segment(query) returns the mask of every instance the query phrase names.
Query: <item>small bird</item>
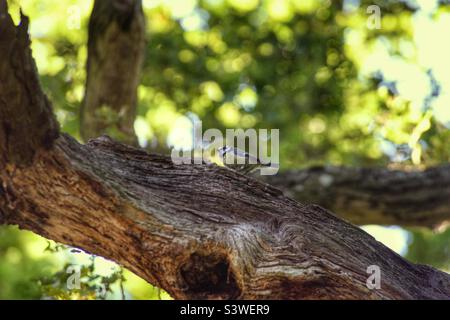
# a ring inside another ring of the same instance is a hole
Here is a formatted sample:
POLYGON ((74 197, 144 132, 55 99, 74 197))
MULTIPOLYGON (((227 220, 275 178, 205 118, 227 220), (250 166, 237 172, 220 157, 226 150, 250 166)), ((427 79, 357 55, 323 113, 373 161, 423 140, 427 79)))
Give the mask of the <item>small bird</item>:
POLYGON ((250 173, 259 168, 264 167, 271 167, 271 161, 267 164, 262 163, 259 158, 252 155, 240 149, 225 145, 225 146, 218 148, 219 156, 225 166, 236 171, 246 174, 250 173))

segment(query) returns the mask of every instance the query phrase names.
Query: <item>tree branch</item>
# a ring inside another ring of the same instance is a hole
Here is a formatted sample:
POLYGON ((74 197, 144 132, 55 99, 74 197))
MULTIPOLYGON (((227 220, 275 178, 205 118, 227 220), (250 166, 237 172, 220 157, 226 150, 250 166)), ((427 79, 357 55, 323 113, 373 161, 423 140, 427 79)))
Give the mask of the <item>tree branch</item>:
POLYGON ((215 166, 197 165, 175 166, 168 157, 153 155, 115 142, 105 137, 94 140, 83 146, 64 134, 59 138, 51 151, 39 151, 32 166, 20 168, 10 165, 2 172, 3 191, 0 202, 3 223, 15 224, 57 241, 72 245, 117 261, 148 281, 168 291, 174 298, 319 299, 409 299, 450 297, 450 276, 429 267, 411 264, 359 229, 340 220, 324 209, 313 205, 306 206, 284 197, 279 190, 228 169, 215 166), (371 265, 378 265, 382 271, 381 290, 370 290, 366 287, 367 269, 371 265))
POLYGON ((353 223, 361 225, 366 224, 416 226, 434 227, 442 223, 450 222, 450 165, 443 165, 422 171, 411 171, 391 170, 383 168, 318 167, 302 170, 291 170, 280 173, 274 176, 263 176, 264 181, 281 189, 289 196, 301 202, 315 203, 330 209, 343 218, 353 223))

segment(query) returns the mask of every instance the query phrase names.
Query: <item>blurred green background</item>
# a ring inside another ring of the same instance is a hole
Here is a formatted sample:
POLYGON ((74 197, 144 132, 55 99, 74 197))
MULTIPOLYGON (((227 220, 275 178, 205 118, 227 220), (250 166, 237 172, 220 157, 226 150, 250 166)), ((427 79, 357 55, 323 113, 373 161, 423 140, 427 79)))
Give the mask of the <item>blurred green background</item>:
MULTIPOLYGON (((143 0, 148 39, 135 128, 141 146, 161 150, 190 147, 191 142, 192 120, 203 120, 203 128, 280 128, 280 168, 302 168, 317 164, 357 166, 423 167, 448 162, 450 157, 450 43, 439 36, 450 29, 450 6, 446 1, 424 0, 409 1, 253 0, 143 0), (373 28, 373 12, 367 12, 368 6, 375 4, 381 9, 381 29, 373 28)), ((96 299, 99 285, 109 288, 106 299, 168 299, 168 295, 111 262, 49 241, 31 233, 9 226, 0 228, 0 299, 14 298, 96 299), (81 290, 68 291, 65 285, 68 275, 66 267, 74 264, 82 266, 81 290)), ((11 15, 18 22, 19 6, 29 16, 33 55, 36 61, 44 90, 51 99, 62 130, 79 139, 79 110, 84 88, 88 20, 93 1, 20 0, 9 1, 11 15)), ((362 226, 366 231, 411 261, 428 264, 450 273, 450 230, 405 229, 398 227, 362 226)))

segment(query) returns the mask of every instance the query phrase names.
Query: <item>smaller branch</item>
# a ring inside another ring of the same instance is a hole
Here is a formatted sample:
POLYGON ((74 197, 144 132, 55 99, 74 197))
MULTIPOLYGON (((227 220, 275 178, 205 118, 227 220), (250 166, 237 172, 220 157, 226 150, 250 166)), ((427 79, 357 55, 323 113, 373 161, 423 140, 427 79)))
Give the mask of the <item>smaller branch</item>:
POLYGON ((435 227, 440 224, 450 221, 450 165, 444 165, 421 171, 411 171, 391 170, 383 168, 316 167, 303 170, 289 170, 274 176, 261 177, 264 181, 281 189, 289 196, 301 202, 315 203, 330 209, 341 217, 353 223, 361 225, 368 224, 435 227))

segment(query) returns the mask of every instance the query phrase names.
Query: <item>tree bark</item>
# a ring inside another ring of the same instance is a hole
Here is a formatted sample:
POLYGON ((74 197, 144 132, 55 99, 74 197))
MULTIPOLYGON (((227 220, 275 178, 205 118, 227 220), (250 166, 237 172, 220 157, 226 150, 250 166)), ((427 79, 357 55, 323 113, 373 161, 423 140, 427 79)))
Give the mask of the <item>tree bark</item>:
POLYGON ((141 0, 96 0, 94 5, 89 24, 88 56, 87 65, 87 79, 84 99, 81 111, 81 135, 85 141, 103 134, 107 134, 128 144, 137 144, 133 126, 136 115, 137 91, 144 54, 145 36, 145 20, 141 0))
POLYGON ((28 18, 22 15, 20 25, 16 28, 7 12, 7 7, 5 1, 0 1, 0 17, 1 21, 0 48, 0 164, 11 162, 21 165, 30 164, 37 149, 42 147, 49 148, 58 135, 58 124, 53 115, 49 101, 40 88, 38 80, 38 74, 29 47, 30 40, 27 33, 28 23, 28 18), (31 127, 33 131, 32 135, 29 130, 31 127))
POLYGON ((391 170, 383 168, 316 167, 303 170, 291 170, 282 172, 274 176, 261 176, 264 181, 283 190, 285 194, 301 202, 315 203, 330 209, 341 217, 355 224, 361 225, 366 224, 416 226, 435 227, 443 223, 450 222, 450 165, 443 165, 420 171, 413 171, 391 170))
POLYGON ((313 205, 303 205, 284 196, 280 190, 228 169, 212 165, 174 165, 169 157, 148 154, 144 151, 115 142, 105 136, 82 145, 63 133, 55 139, 33 139, 33 143, 23 145, 26 151, 16 148, 12 142, 37 135, 55 137, 56 133, 49 103, 31 103, 31 97, 43 97, 36 77, 23 71, 34 65, 30 53, 25 22, 16 28, 7 14, 5 0, 0 0, 0 26, 2 34, 0 68, 8 73, 6 85, 2 82, 1 100, 0 143, 0 223, 15 224, 51 239, 78 247, 116 261, 150 282, 164 289, 177 299, 228 299, 233 298, 256 299, 450 299, 450 276, 427 266, 412 264, 393 252, 358 228, 339 219, 323 208, 313 205), (367 267, 377 264, 381 271, 381 289, 371 290, 366 287, 367 267), (25 133, 9 128, 20 120, 27 125, 25 133), (17 95, 25 97, 10 104, 17 95), (20 108, 24 113, 16 113, 15 108, 20 108), (22 161, 24 153, 28 162, 22 161))

